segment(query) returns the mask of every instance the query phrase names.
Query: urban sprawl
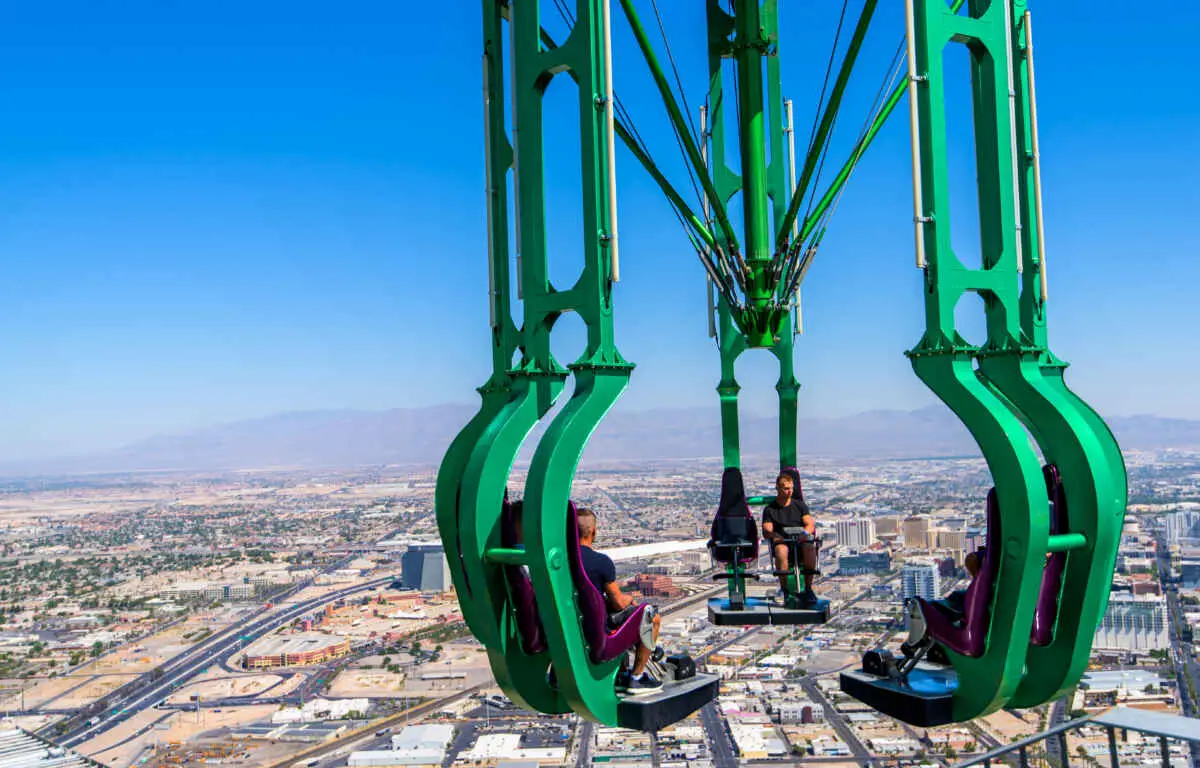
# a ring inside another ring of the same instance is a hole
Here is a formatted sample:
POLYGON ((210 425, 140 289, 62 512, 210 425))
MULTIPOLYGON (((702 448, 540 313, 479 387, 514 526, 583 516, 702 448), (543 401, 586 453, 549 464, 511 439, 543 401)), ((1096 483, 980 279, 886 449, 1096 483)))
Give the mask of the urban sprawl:
MULTIPOLYGON (((803 627, 712 627, 705 602, 720 591, 705 544, 716 505, 722 467, 713 461, 583 466, 573 496, 599 516, 599 550, 651 544, 617 563, 622 589, 663 612, 661 644, 670 652, 684 651, 723 679, 718 702, 653 735, 599 726, 570 715, 548 717, 520 710, 495 685, 483 650, 464 626, 433 517, 434 471, 423 470, 98 476, 6 482, 0 492, 0 750, 38 749, 49 739, 67 764, 337 768, 407 766, 735 766, 747 761, 852 766, 880 757, 892 764, 943 764, 1032 735, 1073 717, 1119 705, 1193 715, 1199 674, 1191 634, 1200 623, 1200 453, 1129 453, 1130 501, 1112 593, 1083 682, 1065 698, 1034 710, 1003 710, 970 723, 921 730, 896 722, 839 693, 838 672, 858 666, 864 650, 905 639, 904 597, 938 598, 969 583, 963 558, 984 542, 983 501, 991 480, 981 459, 857 462, 809 460, 802 464, 803 493, 817 517, 822 544, 818 593, 834 602, 829 624, 803 627)), ((1082 760, 1109 755, 1104 731, 1084 729, 1069 733, 1068 750, 1082 760)), ((771 461, 745 462, 749 492, 772 493, 771 461)), ((1159 743, 1132 735, 1119 748, 1132 762, 1158 757, 1159 743)), ((518 470, 510 487, 517 492, 525 480, 518 470)))

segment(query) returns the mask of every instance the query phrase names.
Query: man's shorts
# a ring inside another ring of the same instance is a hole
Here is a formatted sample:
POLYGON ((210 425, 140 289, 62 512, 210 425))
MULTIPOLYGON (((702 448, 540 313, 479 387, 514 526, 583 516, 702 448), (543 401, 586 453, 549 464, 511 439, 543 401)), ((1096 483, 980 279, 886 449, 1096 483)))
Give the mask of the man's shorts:
MULTIPOLYGON (((642 616, 639 632, 643 647, 654 649, 653 620, 658 611, 652 606, 647 606, 642 616)), ((618 629, 642 606, 634 603, 624 609, 615 613, 610 613, 607 618, 607 627, 610 632, 618 629)))

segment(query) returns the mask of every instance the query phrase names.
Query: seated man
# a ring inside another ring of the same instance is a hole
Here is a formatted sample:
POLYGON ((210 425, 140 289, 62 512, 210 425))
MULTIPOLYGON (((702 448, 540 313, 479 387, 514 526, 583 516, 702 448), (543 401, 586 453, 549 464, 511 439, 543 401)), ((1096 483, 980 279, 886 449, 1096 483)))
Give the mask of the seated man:
MULTIPOLYGON (((784 535, 783 528, 803 528, 801 542, 815 538, 816 530, 815 520, 804 500, 794 498, 793 478, 786 473, 781 473, 776 480, 777 498, 764 508, 762 527, 763 536, 772 543, 775 571, 781 573, 789 570, 789 537, 784 535)), ((815 546, 799 546, 802 568, 805 573, 805 589, 800 598, 805 602, 817 603, 817 598, 812 589, 810 574, 817 571, 817 554, 815 546)), ((780 575, 781 590, 786 594, 787 577, 780 575)))
MULTIPOLYGON (((577 510, 580 549, 585 572, 590 581, 605 596, 608 613, 608 625, 610 629, 619 628, 638 606, 630 596, 624 594, 617 583, 615 565, 610 557, 591 549, 597 534, 597 518, 591 510, 586 508, 577 510)), ((649 644, 645 641, 646 627, 644 623, 636 648, 635 662, 631 670, 618 677, 618 684, 633 694, 652 692, 661 689, 662 682, 645 671, 657 639, 661 620, 658 614, 649 609, 643 614, 644 622, 652 622, 652 639, 649 644)))

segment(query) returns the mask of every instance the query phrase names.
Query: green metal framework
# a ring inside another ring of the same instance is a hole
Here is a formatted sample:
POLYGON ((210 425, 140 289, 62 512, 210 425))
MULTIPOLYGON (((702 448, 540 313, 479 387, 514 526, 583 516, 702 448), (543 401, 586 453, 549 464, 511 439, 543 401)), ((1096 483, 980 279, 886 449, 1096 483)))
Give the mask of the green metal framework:
POLYGON ((1040 232, 1037 228, 1037 183, 1028 58, 1028 21, 1024 0, 969 0, 959 13, 941 0, 915 0, 916 84, 920 171, 918 226, 925 256, 926 333, 909 355, 915 372, 962 420, 980 446, 995 481, 1001 512, 1002 554, 985 651, 978 659, 949 654, 962 684, 954 696, 954 719, 968 720, 1006 705, 1028 707, 1052 699, 1078 682, 1090 652, 1091 641, 1106 604, 1125 508, 1125 472, 1115 440, 1094 411, 1068 390, 1062 378, 1063 364, 1050 353, 1046 341, 1040 232), (950 242, 951 200, 947 167, 944 50, 950 45, 964 45, 970 53, 982 268, 970 269, 955 255, 950 242), (1030 646, 1029 639, 1045 557, 1060 548, 1070 547, 1053 641, 1046 647, 1030 646), (1083 535, 1052 541, 1041 463, 1025 431, 1032 435, 1047 461, 1058 465, 1068 500, 1070 533, 1083 535), (980 348, 966 343, 956 328, 955 307, 968 291, 983 297, 988 338, 980 348))
POLYGON ((896 88, 880 106, 829 186, 816 196, 817 168, 878 1, 866 0, 803 162, 787 168, 778 53, 778 0, 734 0, 730 12, 717 0, 707 0, 711 133, 695 137, 630 0, 569 0, 576 16, 566 39, 557 42, 546 32, 536 0, 483 0, 483 63, 487 156, 488 234, 493 373, 480 389, 481 409, 451 443, 437 476, 436 513, 465 620, 487 650, 496 680, 512 698, 533 709, 619 724, 614 663, 592 664, 580 627, 566 551, 566 508, 576 468, 590 435, 628 384, 634 367, 617 352, 613 330, 613 287, 618 275, 613 141, 620 140, 662 189, 696 249, 716 295, 724 462, 740 467, 736 362, 747 349, 766 348, 779 360, 780 465, 797 464, 797 383, 793 360, 795 292, 824 233, 827 216, 853 169, 908 89, 916 94, 919 251, 923 252, 926 332, 909 356, 915 372, 962 420, 979 444, 995 480, 1002 512, 1002 560, 985 651, 978 659, 950 655, 960 678, 972 680, 955 694, 954 719, 967 720, 1005 705, 1030 706, 1055 697, 1078 681, 1106 602, 1126 501, 1125 471, 1118 446, 1100 417, 1064 385, 1063 363, 1048 350, 1029 17, 1021 0, 912 0, 915 79, 896 88), (542 98, 552 79, 563 74, 578 86, 585 266, 573 286, 550 284, 545 222, 542 98), (634 35, 704 196, 703 212, 693 211, 662 173, 632 127, 614 117, 608 30, 618 4, 634 35), (950 246, 943 49, 962 44, 970 51, 983 265, 970 270, 950 246), (499 519, 511 469, 521 446, 562 395, 569 375, 575 387, 537 444, 524 491, 524 550, 500 548, 499 519), (500 564, 527 565, 550 649, 534 656, 523 653, 500 564), (1029 634, 1046 553, 1069 550, 1057 626, 1049 646, 1029 646, 1029 634), (1062 474, 1070 510, 1068 530, 1052 537, 1040 460, 1029 436, 1062 474), (566 367, 551 354, 550 335, 564 312, 576 312, 587 326, 587 349, 566 367), (988 340, 979 348, 966 343, 955 327, 955 305, 972 291, 984 298, 988 340), (723 70, 727 61, 737 70, 737 118, 729 113, 723 70), (727 132, 736 131, 739 150, 735 172, 725 151, 727 132), (743 215, 740 234, 727 213, 739 193, 743 215), (510 282, 514 263, 521 317, 515 321, 510 282), (545 674, 552 661, 559 685, 549 688, 545 674), (506 130, 505 99, 511 99, 512 132, 506 130), (816 201, 803 217, 804 199, 816 201))

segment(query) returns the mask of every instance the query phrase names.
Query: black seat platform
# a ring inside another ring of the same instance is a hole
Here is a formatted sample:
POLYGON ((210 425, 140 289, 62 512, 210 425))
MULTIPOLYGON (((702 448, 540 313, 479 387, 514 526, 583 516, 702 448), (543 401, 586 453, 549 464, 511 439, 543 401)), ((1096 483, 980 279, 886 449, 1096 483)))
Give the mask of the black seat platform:
MULTIPOLYGON (((758 580, 761 576, 747 571, 758 560, 759 546, 758 527, 749 507, 740 470, 729 466, 723 471, 720 499, 708 546, 714 562, 726 565, 725 572, 717 574, 713 579, 729 581, 728 594, 708 600, 708 615, 710 623, 719 626, 745 626, 823 624, 829 619, 829 600, 820 600, 811 607, 799 608, 786 606, 782 600, 770 600, 761 596, 748 596, 745 582, 758 580)), ((794 479, 798 486, 798 474, 794 479)))
POLYGON ((681 720, 716 698, 719 691, 719 679, 716 674, 696 672, 695 676, 681 681, 665 680, 661 690, 653 693, 635 696, 623 695, 618 703, 617 716, 618 724, 622 727, 647 732, 655 732, 666 726, 681 720))
POLYGON ((824 624, 829 620, 830 601, 821 599, 812 608, 788 608, 779 602, 760 597, 746 597, 744 609, 731 608, 728 597, 719 597, 708 600, 708 615, 710 623, 719 626, 799 625, 816 624, 824 624))
POLYGON ((908 672, 907 685, 858 670, 845 671, 840 674, 840 689, 870 707, 909 724, 920 727, 932 727, 953 722, 953 696, 958 684, 957 677, 952 667, 921 663, 908 672))

